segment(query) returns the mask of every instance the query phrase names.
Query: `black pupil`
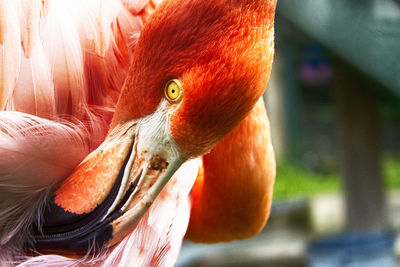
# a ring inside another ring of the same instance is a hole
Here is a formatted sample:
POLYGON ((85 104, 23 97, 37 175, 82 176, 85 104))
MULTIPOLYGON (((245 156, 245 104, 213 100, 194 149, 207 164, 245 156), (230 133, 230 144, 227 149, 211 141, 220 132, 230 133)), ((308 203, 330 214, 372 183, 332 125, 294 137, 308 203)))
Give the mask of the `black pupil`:
POLYGON ((173 90, 170 92, 175 93, 175 89, 171 89, 173 90))

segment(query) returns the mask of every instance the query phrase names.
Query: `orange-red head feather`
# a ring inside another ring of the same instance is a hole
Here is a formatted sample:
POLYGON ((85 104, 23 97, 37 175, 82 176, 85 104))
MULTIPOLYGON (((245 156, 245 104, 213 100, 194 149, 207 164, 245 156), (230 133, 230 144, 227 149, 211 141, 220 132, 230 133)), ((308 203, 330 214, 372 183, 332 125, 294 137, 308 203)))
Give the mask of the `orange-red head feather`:
POLYGON ((164 1, 154 13, 144 28, 136 48, 132 65, 118 104, 113 124, 146 116, 154 112, 163 96, 164 86, 170 78, 179 78, 183 85, 183 97, 177 108, 170 116, 170 130, 173 137, 178 143, 185 157, 200 155, 210 150, 219 140, 236 126, 252 108, 266 87, 273 58, 273 23, 276 0, 243 1, 225 0, 211 1, 190 0, 186 1, 164 1))

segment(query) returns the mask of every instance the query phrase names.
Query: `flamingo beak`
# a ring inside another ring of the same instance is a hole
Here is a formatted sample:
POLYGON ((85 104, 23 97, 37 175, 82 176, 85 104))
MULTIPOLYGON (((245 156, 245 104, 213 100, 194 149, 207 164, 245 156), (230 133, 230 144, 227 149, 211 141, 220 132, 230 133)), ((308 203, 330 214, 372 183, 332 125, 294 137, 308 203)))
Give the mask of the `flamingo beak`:
POLYGON ((134 226, 140 219, 148 209, 161 191, 173 175, 185 161, 183 158, 167 146, 160 144, 156 144, 150 147, 139 143, 141 139, 137 137, 137 141, 126 165, 123 169, 124 177, 129 177, 127 181, 123 182, 125 187, 122 198, 114 202, 119 206, 113 212, 118 214, 110 224, 113 230, 112 234, 113 238, 108 242, 108 246, 113 245, 124 237, 134 226))
POLYGON ((115 128, 100 147, 89 155, 61 185, 54 193, 50 206, 45 210, 43 226, 36 229, 35 240, 35 249, 44 252, 54 252, 54 249, 78 253, 85 253, 91 248, 102 249, 114 245, 129 233, 148 209, 158 195, 175 172, 185 161, 170 142, 150 142, 151 138, 146 137, 141 130, 137 123, 128 123, 115 128))

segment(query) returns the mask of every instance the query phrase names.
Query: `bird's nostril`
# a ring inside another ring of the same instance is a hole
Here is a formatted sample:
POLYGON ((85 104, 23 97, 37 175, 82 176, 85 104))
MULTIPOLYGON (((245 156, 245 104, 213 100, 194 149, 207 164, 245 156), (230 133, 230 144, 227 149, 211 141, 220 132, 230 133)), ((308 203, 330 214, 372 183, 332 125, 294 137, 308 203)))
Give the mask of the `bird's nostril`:
POLYGON ((157 170, 161 171, 167 168, 168 167, 168 163, 165 159, 158 155, 156 155, 151 158, 149 168, 153 170, 157 170))

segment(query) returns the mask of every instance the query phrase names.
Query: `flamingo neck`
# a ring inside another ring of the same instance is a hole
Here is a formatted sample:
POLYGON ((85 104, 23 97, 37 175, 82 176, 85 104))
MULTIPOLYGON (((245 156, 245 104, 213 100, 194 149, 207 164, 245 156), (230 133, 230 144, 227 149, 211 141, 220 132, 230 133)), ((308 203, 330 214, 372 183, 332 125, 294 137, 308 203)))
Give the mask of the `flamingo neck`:
POLYGON ((203 156, 203 166, 200 171, 192 191, 193 201, 189 226, 186 236, 191 241, 208 243, 223 242, 247 238, 259 232, 264 225, 269 215, 272 198, 272 190, 275 177, 275 159, 271 141, 269 123, 262 98, 250 113, 233 131, 219 142, 209 154, 203 156))

